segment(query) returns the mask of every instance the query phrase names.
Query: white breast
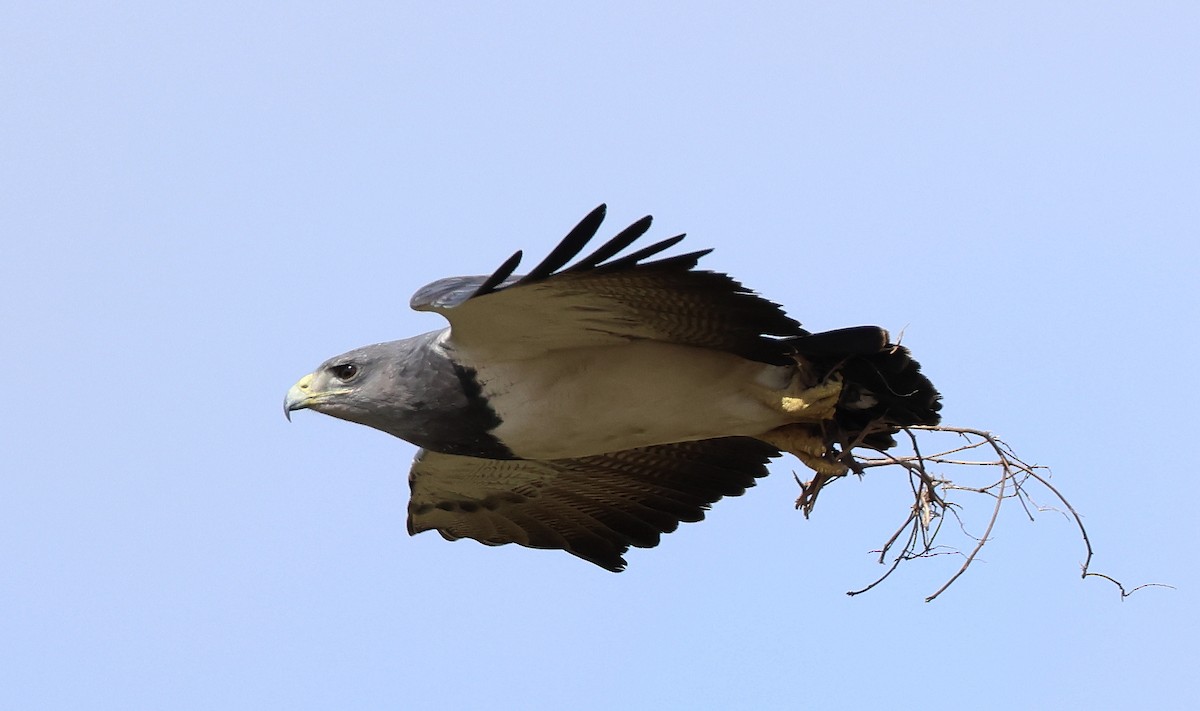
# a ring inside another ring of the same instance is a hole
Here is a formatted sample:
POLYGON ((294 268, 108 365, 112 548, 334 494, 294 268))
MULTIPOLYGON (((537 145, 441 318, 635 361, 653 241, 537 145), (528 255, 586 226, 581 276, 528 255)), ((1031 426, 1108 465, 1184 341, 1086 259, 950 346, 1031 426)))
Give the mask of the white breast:
POLYGON ((650 341, 633 341, 622 345, 554 351, 532 359, 502 362, 472 363, 468 353, 456 353, 463 362, 476 370, 483 392, 503 422, 493 433, 519 457, 535 459, 578 457, 650 445, 736 435, 759 435, 786 422, 786 416, 770 405, 770 392, 782 390, 790 379, 792 368, 766 365, 721 352, 650 341))

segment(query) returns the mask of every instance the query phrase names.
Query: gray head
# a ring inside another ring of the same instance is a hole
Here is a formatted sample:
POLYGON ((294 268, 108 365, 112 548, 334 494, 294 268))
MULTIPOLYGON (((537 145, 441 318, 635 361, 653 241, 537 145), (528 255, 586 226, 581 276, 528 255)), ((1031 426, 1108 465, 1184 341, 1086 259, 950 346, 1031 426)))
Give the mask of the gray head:
POLYGON ((499 419, 479 390, 472 371, 455 363, 439 346, 439 339, 445 335, 445 330, 427 333, 407 339, 363 347, 329 359, 312 373, 303 377, 288 391, 284 404, 285 414, 301 409, 310 409, 341 419, 375 428, 419 446, 446 453, 509 459, 513 454, 489 433, 499 424, 499 419))
POLYGON ((326 360, 313 372, 305 376, 289 389, 284 402, 285 415, 290 419, 290 413, 295 410, 310 409, 340 419, 381 429, 391 431, 390 423, 395 417, 397 403, 402 401, 400 369, 404 359, 406 341, 394 341, 361 347, 326 360))

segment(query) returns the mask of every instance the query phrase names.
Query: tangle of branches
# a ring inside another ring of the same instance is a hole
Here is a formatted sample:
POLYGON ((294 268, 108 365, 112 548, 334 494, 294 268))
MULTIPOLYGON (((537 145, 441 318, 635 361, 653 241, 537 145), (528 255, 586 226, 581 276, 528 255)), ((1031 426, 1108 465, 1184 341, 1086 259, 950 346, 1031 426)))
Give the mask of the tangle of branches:
POLYGON ((989 431, 940 425, 904 427, 901 431, 909 441, 911 452, 903 455, 872 448, 878 456, 855 456, 852 452, 870 432, 863 432, 857 441, 836 443, 841 449, 835 460, 845 465, 849 471, 841 474, 817 474, 811 481, 803 482, 796 478, 802 492, 795 504, 808 518, 824 486, 851 473, 862 475, 869 469, 885 467, 899 468, 907 472, 912 494, 912 504, 905 520, 880 548, 878 562, 889 566, 884 574, 865 587, 846 593, 852 596, 866 592, 885 580, 905 561, 957 553, 964 558, 962 565, 942 586, 925 598, 926 603, 936 599, 969 568, 988 541, 1005 501, 1015 500, 1032 521, 1035 512, 1060 509, 1039 506, 1030 498, 1029 489, 1034 482, 1049 491, 1075 523, 1086 552, 1082 566, 1082 578, 1095 577, 1110 581, 1117 586, 1122 599, 1145 587, 1172 587, 1155 583, 1140 585, 1128 590, 1115 578, 1089 570, 1093 555, 1091 541, 1079 515, 1067 499, 1048 480, 1049 468, 1026 463, 1003 441, 989 431), (961 506, 949 499, 959 493, 980 494, 994 499, 992 511, 982 534, 976 537, 973 549, 965 553, 935 543, 944 523, 952 517, 965 533, 966 528, 959 514, 961 506), (965 486, 933 472, 947 467, 984 469, 992 473, 982 486, 965 486), (934 453, 922 453, 915 431, 956 434, 957 442, 934 453))

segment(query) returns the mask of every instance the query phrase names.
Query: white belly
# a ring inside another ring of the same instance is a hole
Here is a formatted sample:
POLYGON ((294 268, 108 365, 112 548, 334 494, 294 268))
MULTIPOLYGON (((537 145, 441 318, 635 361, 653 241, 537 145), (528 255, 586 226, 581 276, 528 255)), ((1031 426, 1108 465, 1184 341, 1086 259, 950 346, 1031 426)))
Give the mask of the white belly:
POLYGON ((759 435, 788 422, 787 416, 771 404, 790 381, 792 367, 761 364, 726 353, 649 341, 636 341, 616 346, 555 351, 533 359, 475 366, 483 390, 502 422, 493 433, 519 457, 541 459, 585 456, 643 446, 735 435, 759 435))

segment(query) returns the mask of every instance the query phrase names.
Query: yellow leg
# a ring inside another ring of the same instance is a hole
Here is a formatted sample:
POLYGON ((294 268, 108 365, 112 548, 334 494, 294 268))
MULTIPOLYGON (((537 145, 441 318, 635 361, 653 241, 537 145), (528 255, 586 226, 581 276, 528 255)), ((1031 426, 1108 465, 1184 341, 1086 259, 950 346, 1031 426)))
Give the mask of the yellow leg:
POLYGON ((777 428, 759 438, 794 456, 819 475, 833 477, 845 475, 849 470, 847 466, 839 462, 832 461, 819 425, 792 424, 777 428))
POLYGON ((817 422, 832 419, 842 390, 841 378, 833 377, 811 387, 804 388, 794 385, 780 398, 779 405, 782 410, 799 420, 817 422))

